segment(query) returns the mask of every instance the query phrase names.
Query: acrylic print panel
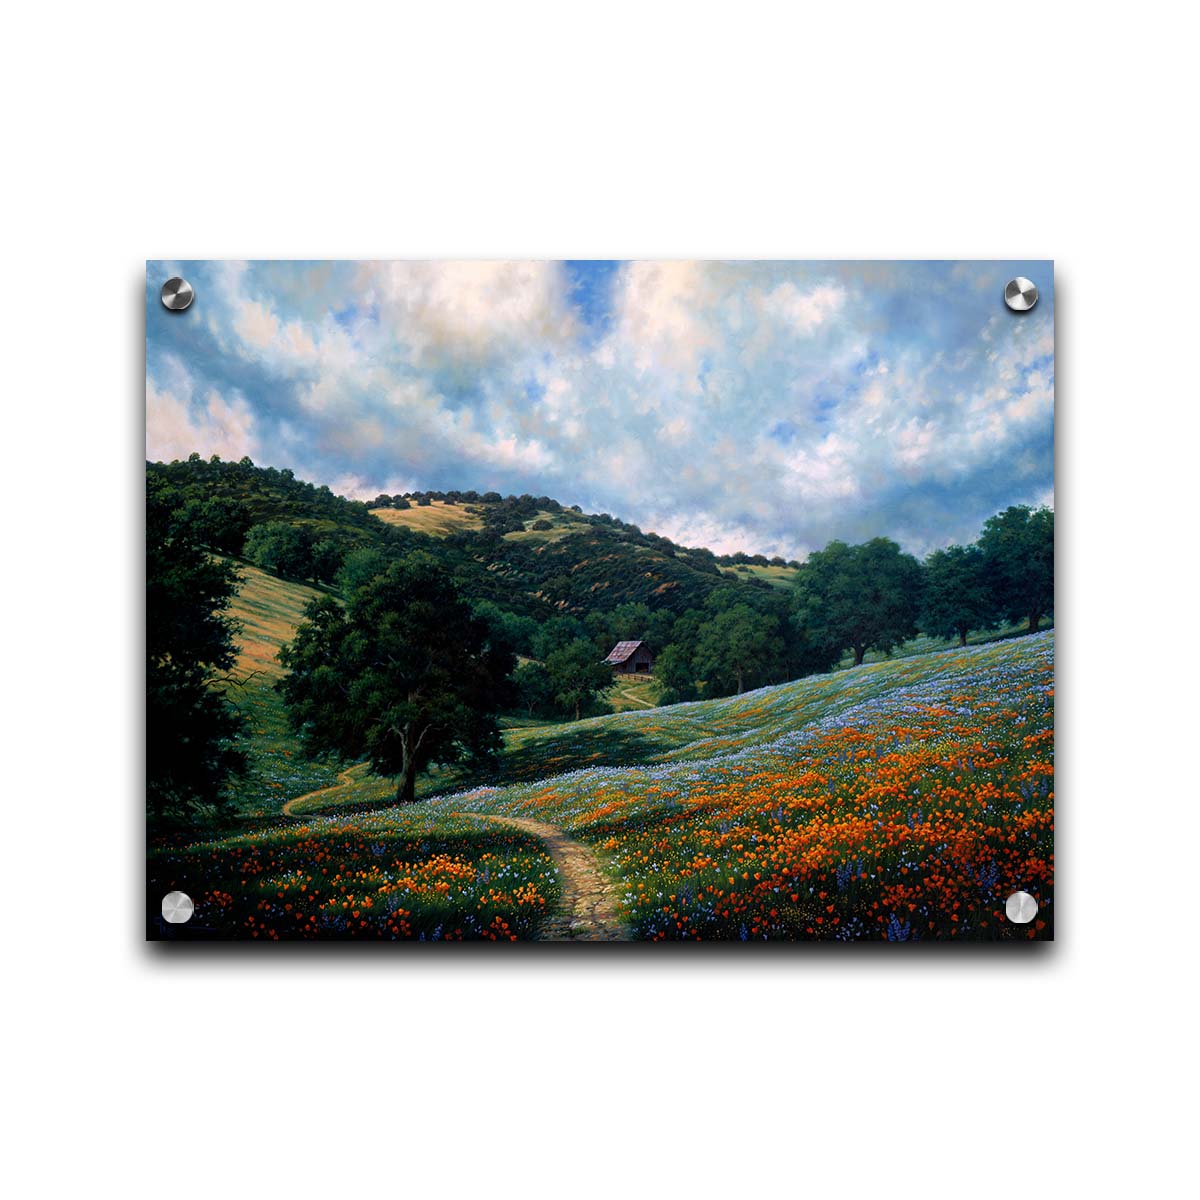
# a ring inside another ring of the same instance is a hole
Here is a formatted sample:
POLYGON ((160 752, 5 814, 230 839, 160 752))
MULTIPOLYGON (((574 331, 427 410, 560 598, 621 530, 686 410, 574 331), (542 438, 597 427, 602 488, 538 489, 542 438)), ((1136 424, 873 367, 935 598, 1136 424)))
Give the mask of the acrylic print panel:
POLYGON ((153 262, 147 272, 148 936, 156 939, 514 941, 985 941, 1050 939, 1053 929, 1053 276, 1050 262, 153 262), (1037 286, 1033 307, 1010 308, 1005 285, 1020 277, 1037 286))

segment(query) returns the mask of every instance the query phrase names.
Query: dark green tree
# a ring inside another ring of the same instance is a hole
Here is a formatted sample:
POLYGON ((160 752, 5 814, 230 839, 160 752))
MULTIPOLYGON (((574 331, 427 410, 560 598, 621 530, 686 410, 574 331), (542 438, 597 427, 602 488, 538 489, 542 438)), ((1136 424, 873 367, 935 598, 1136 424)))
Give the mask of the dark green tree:
POLYGON ((518 654, 530 654, 533 640, 539 629, 538 623, 532 618, 520 615, 502 608, 491 600, 478 600, 473 602, 473 609, 477 615, 486 620, 496 633, 518 654))
POLYGON ((220 553, 235 555, 242 554, 247 532, 253 521, 246 506, 226 497, 214 496, 206 498, 193 497, 181 505, 175 516, 177 526, 188 525, 188 534, 196 542, 220 553))
POLYGON ((389 559, 380 551, 367 547, 357 547, 346 554, 336 576, 336 585, 345 595, 349 595, 386 570, 389 559))
POLYGON ((556 651, 586 637, 587 631, 583 623, 576 618, 565 615, 558 615, 545 622, 532 638, 532 649, 536 658, 546 661, 556 651))
POLYGON ((707 695, 727 694, 734 689, 739 695, 749 686, 757 686, 765 681, 782 654, 783 645, 777 620, 744 604, 735 604, 712 616, 699 628, 695 656, 696 671, 705 681, 707 695))
POLYGON ((330 596, 312 602, 293 642, 279 653, 288 673, 277 685, 287 704, 290 722, 310 754, 331 754, 345 761, 368 760, 375 774, 398 779, 396 798, 401 804, 414 801, 416 777, 432 763, 485 762, 492 758, 501 744, 496 715, 513 701, 510 675, 515 660, 506 646, 495 645, 488 623, 475 615, 449 576, 432 557, 418 552, 396 562, 351 595, 344 607, 330 596))
POLYGON ((602 659, 611 651, 617 639, 613 631, 612 613, 608 611, 590 611, 583 618, 583 626, 587 634, 602 659))
POLYGON ((1054 587, 1054 512, 1046 507, 1013 506, 986 521, 978 543, 983 556, 983 568, 995 612, 1011 621, 1027 620, 1029 633, 1038 631, 1041 617, 1053 613, 1054 587))
POLYGON ((691 655, 686 647, 673 643, 664 647, 655 660, 654 675, 662 687, 659 703, 665 705, 694 700, 699 697, 691 655))
POLYGON ((537 715, 545 716, 553 713, 555 701, 555 688, 547 668, 543 663, 530 661, 522 663, 517 667, 513 677, 519 706, 530 717, 537 715))
POLYGON ((591 641, 581 638, 554 650, 546 660, 546 667, 555 700, 565 712, 572 712, 577 721, 584 712, 596 709, 601 695, 614 684, 613 669, 598 657, 591 641))
POLYGON ((261 568, 284 577, 302 580, 312 576, 312 537, 308 528, 285 521, 272 521, 253 526, 247 535, 244 553, 247 558, 261 568))
POLYGON ((860 665, 868 648, 886 653, 916 634, 922 596, 922 569, 920 563, 888 538, 877 538, 854 547, 839 541, 831 542, 824 550, 812 553, 796 577, 803 623, 816 642, 852 650, 855 665, 860 665))
POLYGON ((797 597, 775 590, 770 596, 772 607, 780 606, 778 617, 783 646, 780 662, 781 670, 780 681, 797 679, 811 674, 828 672, 841 656, 842 648, 831 641, 827 631, 811 627, 808 614, 797 602, 797 597))
POLYGON ((311 574, 313 579, 320 583, 333 584, 343 564, 345 553, 345 547, 334 540, 326 538, 318 542, 311 549, 311 574))
POLYGON ((616 607, 611 613, 610 619, 614 641, 627 640, 643 640, 648 638, 653 617, 651 610, 644 602, 627 602, 616 607))
POLYGON ((233 565, 215 559, 200 545, 191 522, 180 522, 165 492, 149 479, 147 499, 147 799, 149 814, 157 821, 176 821, 227 806, 230 778, 244 770, 245 760, 236 743, 245 723, 221 687, 234 665, 236 624, 227 613, 239 581, 233 565))
POLYGON ((991 602, 983 568, 984 564, 982 552, 975 546, 952 546, 946 549, 933 551, 925 560, 925 578, 922 610, 917 623, 925 632, 937 637, 958 636, 960 646, 965 646, 968 633, 973 629, 987 628, 994 623, 994 606, 991 602))

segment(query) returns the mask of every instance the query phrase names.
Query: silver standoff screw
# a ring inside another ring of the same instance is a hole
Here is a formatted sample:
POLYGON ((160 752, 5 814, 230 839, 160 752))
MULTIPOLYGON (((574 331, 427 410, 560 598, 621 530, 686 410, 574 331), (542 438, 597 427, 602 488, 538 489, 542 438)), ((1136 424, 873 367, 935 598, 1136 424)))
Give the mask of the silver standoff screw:
POLYGON ((191 304, 194 298, 194 289, 187 281, 179 277, 172 277, 165 282, 161 291, 161 302, 169 310, 178 312, 186 310, 191 304))
POLYGON ((169 923, 186 923, 192 916, 194 912, 194 904, 192 900, 186 893, 179 891, 172 891, 163 898, 161 907, 163 919, 169 923))
POLYGON ((1010 921, 1016 924, 1028 924, 1036 917, 1038 910, 1038 903, 1032 895, 1024 891, 1016 891, 1008 897, 1005 904, 1006 915, 1010 921))
POLYGON ((1028 279, 1023 277, 1016 277, 1008 282, 1005 288, 1004 297, 1006 305, 1012 310, 1018 312, 1028 311, 1036 305, 1039 295, 1036 285, 1028 279))

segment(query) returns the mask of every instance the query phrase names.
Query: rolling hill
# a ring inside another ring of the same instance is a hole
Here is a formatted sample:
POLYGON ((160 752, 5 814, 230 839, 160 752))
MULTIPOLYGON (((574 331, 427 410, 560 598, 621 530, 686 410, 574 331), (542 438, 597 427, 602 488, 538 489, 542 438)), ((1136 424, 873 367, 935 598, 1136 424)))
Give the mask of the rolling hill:
POLYGON ((250 528, 278 521, 301 528, 312 541, 329 543, 339 558, 357 549, 372 549, 387 557, 421 549, 439 558, 471 596, 490 601, 506 611, 543 620, 561 612, 580 616, 638 602, 679 613, 702 605, 713 590, 732 587, 769 588, 751 572, 721 571, 721 560, 705 549, 683 547, 605 514, 584 514, 546 497, 506 497, 474 493, 430 494, 406 507, 350 500, 295 478, 292 472, 194 457, 184 461, 147 464, 148 477, 180 507, 223 509, 224 521, 212 544, 217 551, 238 555, 250 528))
POLYGON ((292 806, 298 820, 266 822, 245 833, 162 850, 152 861, 152 887, 190 889, 212 931, 264 937, 532 937, 551 920, 567 884, 542 830, 573 840, 612 882, 616 917, 636 939, 785 939, 878 940, 1046 938, 1053 930, 1053 633, 1043 633, 982 646, 928 653, 767 688, 739 697, 619 714, 552 728, 514 731, 498 778, 403 808, 390 805, 387 781, 353 778, 312 805, 340 810, 326 816, 292 806), (1003 898, 1019 888, 1037 896, 1041 914, 1028 928, 1004 920, 1003 898))

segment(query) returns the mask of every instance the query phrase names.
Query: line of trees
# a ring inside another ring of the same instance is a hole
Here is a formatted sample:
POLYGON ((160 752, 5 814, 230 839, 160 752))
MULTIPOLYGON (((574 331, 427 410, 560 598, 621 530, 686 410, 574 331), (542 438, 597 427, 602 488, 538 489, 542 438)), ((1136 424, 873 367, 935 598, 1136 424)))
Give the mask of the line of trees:
MULTIPOLYGON (((846 655, 860 665, 869 651, 887 654, 921 632, 937 638, 957 638, 963 646, 971 632, 1023 621, 1032 632, 1053 609, 1053 511, 1016 505, 988 520, 977 543, 935 551, 922 563, 888 539, 877 538, 855 546, 836 541, 811 555, 799 570, 791 593, 776 589, 723 589, 712 592, 700 607, 677 613, 635 602, 581 616, 565 614, 539 624, 488 606, 487 617, 504 625, 513 644, 540 662, 522 667, 517 680, 523 708, 531 715, 569 715, 550 680, 550 657, 567 646, 575 647, 576 660, 583 663, 588 644, 600 658, 619 640, 644 639, 657 651, 655 673, 662 686, 661 703, 727 695, 829 669, 846 655)), ((598 711, 602 687, 582 706, 585 712, 598 711)))
MULTIPOLYGON (((790 589, 718 581, 684 607, 671 579, 650 598, 603 607, 604 580, 593 573, 624 569, 620 543, 604 543, 608 557, 590 557, 571 568, 572 589, 584 588, 594 607, 536 617, 515 609, 532 585, 508 560, 500 571, 477 555, 482 543, 437 542, 381 526, 365 507, 249 463, 187 462, 149 472, 147 516, 149 803, 152 813, 167 819, 220 804, 229 780, 245 764, 237 745, 244 723, 225 695, 234 658, 234 626, 227 613, 238 582, 235 568, 215 554, 239 554, 281 575, 321 582, 338 592, 316 599, 282 660, 289 671, 280 687, 294 728, 308 751, 368 761, 378 773, 398 779, 397 799, 412 800, 417 776, 433 762, 487 761, 500 744, 498 718, 502 711, 577 718, 604 710, 603 696, 614 680, 603 659, 616 641, 642 639, 654 647, 663 703, 732 694, 832 668, 846 654, 859 664, 870 651, 887 653, 920 631, 965 642, 971 632, 1022 620, 1032 632, 1053 612, 1053 511, 1015 505, 987 521, 977 543, 935 551, 922 564, 884 537, 853 546, 838 541, 809 556, 790 589), (221 487, 212 494, 180 485, 197 472, 221 487), (268 503, 291 519, 268 517, 268 503)), ((602 515, 631 545, 662 541, 602 515)), ((524 517, 546 508, 542 498, 518 497, 511 504, 524 517)), ((542 549, 545 555, 572 552, 562 539, 542 549)))

